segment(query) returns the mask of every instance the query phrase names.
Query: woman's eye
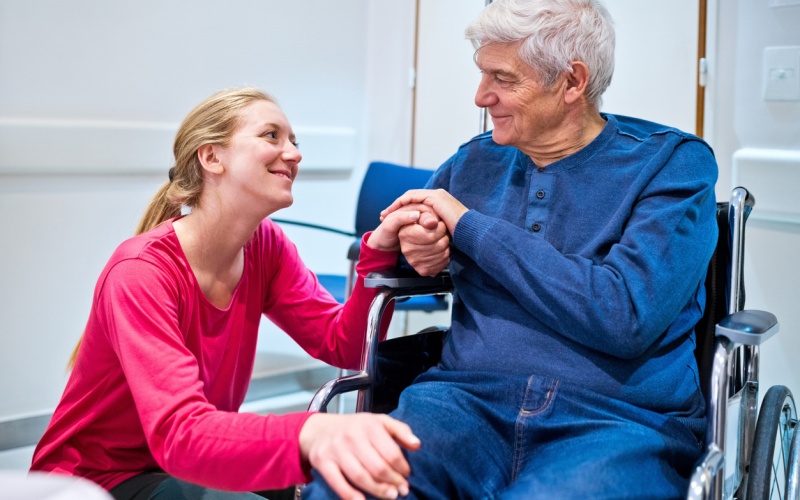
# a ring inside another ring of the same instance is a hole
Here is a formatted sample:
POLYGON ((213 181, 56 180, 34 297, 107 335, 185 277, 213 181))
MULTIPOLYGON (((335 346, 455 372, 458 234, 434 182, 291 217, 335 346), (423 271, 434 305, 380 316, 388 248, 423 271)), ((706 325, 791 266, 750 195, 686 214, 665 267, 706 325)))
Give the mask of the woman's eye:
POLYGON ((291 143, 293 144, 295 148, 299 149, 300 143, 295 141, 291 143))
POLYGON ((264 137, 272 139, 276 139, 277 137, 277 132, 275 131, 268 131, 263 134, 264 137))

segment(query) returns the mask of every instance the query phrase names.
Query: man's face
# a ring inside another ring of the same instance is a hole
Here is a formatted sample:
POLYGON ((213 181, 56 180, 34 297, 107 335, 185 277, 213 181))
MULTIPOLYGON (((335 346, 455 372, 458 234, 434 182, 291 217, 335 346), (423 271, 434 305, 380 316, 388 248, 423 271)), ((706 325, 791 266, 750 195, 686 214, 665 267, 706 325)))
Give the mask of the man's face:
POLYGON ((524 151, 545 147, 552 138, 557 133, 565 112, 562 88, 565 79, 559 78, 553 86, 546 88, 541 85, 537 74, 531 67, 518 58, 518 44, 490 44, 479 49, 476 56, 476 63, 482 74, 480 83, 475 96, 476 106, 487 108, 494 124, 493 139, 498 144, 515 146, 524 151))

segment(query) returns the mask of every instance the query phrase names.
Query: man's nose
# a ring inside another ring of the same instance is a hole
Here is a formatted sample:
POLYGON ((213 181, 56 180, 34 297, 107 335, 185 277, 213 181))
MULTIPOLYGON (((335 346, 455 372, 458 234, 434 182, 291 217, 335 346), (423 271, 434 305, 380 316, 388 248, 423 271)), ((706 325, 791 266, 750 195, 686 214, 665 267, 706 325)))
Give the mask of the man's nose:
POLYGON ((490 89, 490 85, 487 81, 487 75, 483 75, 481 79, 474 98, 474 102, 478 107, 485 108, 489 107, 497 103, 497 95, 490 89))

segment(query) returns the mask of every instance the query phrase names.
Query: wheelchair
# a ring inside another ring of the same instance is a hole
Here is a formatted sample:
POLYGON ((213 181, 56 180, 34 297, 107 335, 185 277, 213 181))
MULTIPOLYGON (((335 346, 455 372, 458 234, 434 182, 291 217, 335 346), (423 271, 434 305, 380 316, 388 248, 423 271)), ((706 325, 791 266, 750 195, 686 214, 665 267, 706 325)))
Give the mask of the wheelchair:
MULTIPOLYGON (((745 223, 755 204, 755 199, 744 187, 733 189, 730 201, 716 204, 719 239, 708 269, 706 280, 707 303, 704 315, 695 327, 697 341, 696 356, 707 407, 707 428, 705 449, 692 474, 686 499, 737 499, 798 498, 798 469, 800 465, 796 408, 790 389, 780 385, 769 388, 759 408, 759 346, 777 332, 779 327, 776 317, 770 312, 744 309, 745 293, 743 276, 745 223)), ((396 406, 401 391, 419 374, 438 363, 446 328, 431 327, 417 334, 379 342, 379 328, 384 311, 392 301, 417 296, 436 296, 451 293, 454 287, 447 271, 435 277, 421 277, 408 270, 370 274, 365 280, 365 286, 380 289, 371 306, 360 370, 328 382, 316 393, 309 406, 309 411, 325 412, 330 401, 339 394, 357 391, 356 411, 389 412, 396 406)))

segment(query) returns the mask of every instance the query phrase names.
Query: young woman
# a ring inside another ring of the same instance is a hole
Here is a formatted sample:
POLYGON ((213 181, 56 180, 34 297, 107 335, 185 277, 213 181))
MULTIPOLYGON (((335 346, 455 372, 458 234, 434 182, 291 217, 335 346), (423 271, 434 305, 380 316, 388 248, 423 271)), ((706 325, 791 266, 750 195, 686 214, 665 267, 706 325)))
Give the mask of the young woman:
POLYGON ((437 222, 418 205, 393 214, 363 238, 355 291, 344 306, 337 303, 303 264, 294 245, 267 216, 293 203, 292 188, 301 158, 291 126, 283 112, 270 97, 257 89, 242 88, 220 91, 197 106, 182 123, 174 143, 175 165, 144 215, 135 236, 119 246, 99 277, 85 333, 74 356, 74 367, 61 400, 35 452, 31 469, 84 476, 106 488, 117 498, 245 498, 252 493, 229 493, 281 488, 310 481, 310 467, 317 469, 342 497, 360 496, 351 484, 378 497, 392 498, 407 492, 409 468, 400 448, 414 449, 420 445, 408 426, 383 415, 360 414, 340 415, 298 413, 278 416, 238 413, 252 374, 260 317, 264 314, 313 356, 340 367, 357 367, 369 304, 375 293, 362 287, 364 274, 394 266, 399 251, 398 230, 412 223, 435 227, 437 222), (192 207, 189 215, 181 216, 181 206, 192 207))

